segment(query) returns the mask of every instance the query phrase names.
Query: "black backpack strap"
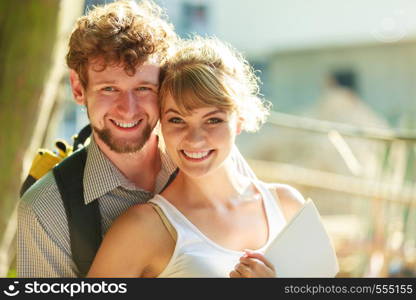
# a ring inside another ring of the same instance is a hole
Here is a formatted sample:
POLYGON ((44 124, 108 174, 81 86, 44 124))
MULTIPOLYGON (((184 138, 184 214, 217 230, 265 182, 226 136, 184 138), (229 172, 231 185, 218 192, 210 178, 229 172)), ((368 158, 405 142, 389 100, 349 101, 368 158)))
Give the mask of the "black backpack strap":
POLYGON ((67 216, 70 238, 72 257, 78 269, 80 277, 85 277, 91 265, 102 239, 101 230, 101 218, 97 199, 86 205, 84 202, 83 179, 85 165, 87 154, 85 147, 79 150, 75 152, 60 163, 54 167, 53 171, 63 202, 67 216))
POLYGON ((177 168, 170 176, 167 182, 163 188, 159 193, 162 193, 173 181, 176 177, 179 171, 179 168, 177 168))
POLYGON ((22 185, 19 193, 20 197, 21 198, 22 198, 24 194, 37 180, 31 175, 29 173, 22 185))
POLYGON ((82 128, 78 133, 78 134, 73 137, 74 142, 73 143, 73 151, 79 150, 77 149, 84 144, 88 137, 90 137, 92 133, 92 130, 90 124, 88 124, 82 128))

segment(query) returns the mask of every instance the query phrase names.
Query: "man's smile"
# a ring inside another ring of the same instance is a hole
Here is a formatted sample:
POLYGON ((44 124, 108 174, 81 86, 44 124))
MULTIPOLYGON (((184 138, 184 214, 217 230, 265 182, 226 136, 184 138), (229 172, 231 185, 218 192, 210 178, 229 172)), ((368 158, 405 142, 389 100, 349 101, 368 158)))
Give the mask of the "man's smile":
POLYGON ((137 121, 127 122, 122 122, 111 119, 110 118, 111 123, 116 127, 119 129, 127 131, 133 130, 139 127, 139 126, 142 122, 143 119, 135 120, 137 121))

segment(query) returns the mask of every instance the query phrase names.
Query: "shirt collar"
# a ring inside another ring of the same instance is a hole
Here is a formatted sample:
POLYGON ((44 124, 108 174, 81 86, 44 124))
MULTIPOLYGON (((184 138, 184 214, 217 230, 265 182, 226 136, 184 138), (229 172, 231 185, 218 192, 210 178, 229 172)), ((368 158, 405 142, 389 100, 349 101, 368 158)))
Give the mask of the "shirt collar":
MULTIPOLYGON (((87 147, 87 158, 84 173, 83 183, 84 193, 84 200, 85 204, 88 204, 94 200, 101 197, 111 191, 120 186, 126 189, 151 193, 151 192, 139 189, 123 175, 120 171, 106 156, 99 148, 92 137, 90 143, 87 147)), ((159 138, 158 146, 161 159, 161 170, 157 176, 155 190, 156 193, 160 192, 167 182, 170 175, 175 171, 176 167, 166 152, 163 139, 159 138)))
POLYGON ((89 203, 121 185, 122 183, 121 177, 122 175, 118 169, 114 165, 102 152, 92 137, 90 143, 87 147, 87 158, 84 173, 83 183, 84 191, 84 198, 85 204, 89 203))

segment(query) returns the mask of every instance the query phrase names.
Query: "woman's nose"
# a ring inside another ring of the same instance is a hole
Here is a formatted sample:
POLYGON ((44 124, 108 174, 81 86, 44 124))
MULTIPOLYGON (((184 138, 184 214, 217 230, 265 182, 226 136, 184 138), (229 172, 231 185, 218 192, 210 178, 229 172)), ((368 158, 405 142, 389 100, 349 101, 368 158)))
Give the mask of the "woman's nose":
POLYGON ((204 142, 205 138, 205 131, 203 128, 199 127, 191 127, 189 128, 185 138, 186 142, 193 146, 196 146, 204 142))

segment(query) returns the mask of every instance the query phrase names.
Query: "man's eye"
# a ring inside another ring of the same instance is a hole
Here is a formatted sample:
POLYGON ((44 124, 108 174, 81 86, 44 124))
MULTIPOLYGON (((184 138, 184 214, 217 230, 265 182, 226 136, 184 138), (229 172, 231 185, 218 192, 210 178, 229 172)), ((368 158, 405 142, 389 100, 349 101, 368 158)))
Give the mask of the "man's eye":
POLYGON ((140 91, 148 91, 152 89, 148 87, 147 87, 138 87, 137 90, 140 91))
POLYGON ((183 120, 181 118, 175 117, 173 117, 169 119, 168 122, 172 123, 177 124, 183 123, 183 120))
POLYGON ((115 91, 115 88, 108 86, 110 87, 106 87, 102 88, 102 90, 107 92, 111 92, 115 91))
POLYGON ((215 124, 223 122, 223 120, 219 118, 212 118, 208 119, 207 123, 210 124, 215 124))

